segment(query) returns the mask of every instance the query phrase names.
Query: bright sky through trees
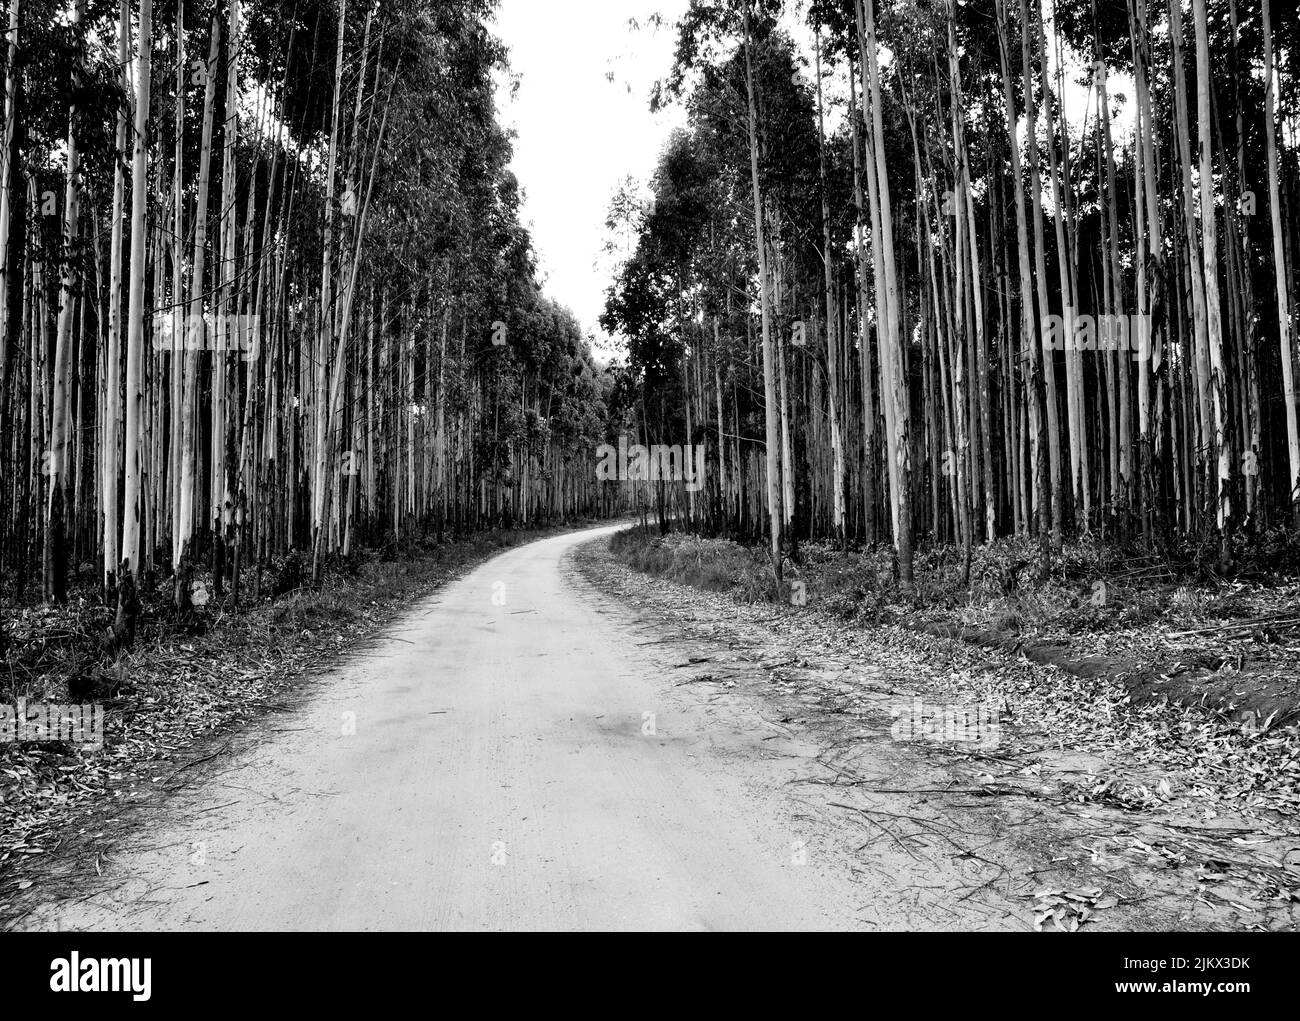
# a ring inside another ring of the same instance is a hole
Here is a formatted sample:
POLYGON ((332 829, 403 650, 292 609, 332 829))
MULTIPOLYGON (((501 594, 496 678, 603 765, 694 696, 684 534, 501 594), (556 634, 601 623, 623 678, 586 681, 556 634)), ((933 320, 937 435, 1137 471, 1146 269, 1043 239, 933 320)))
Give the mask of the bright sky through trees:
MULTIPOLYGON (((552 4, 529 0, 502 0, 494 29, 510 50, 511 76, 496 74, 502 122, 517 133, 512 167, 525 193, 524 220, 530 223, 548 293, 574 311, 585 329, 601 334, 598 321, 613 266, 601 251, 607 237, 605 218, 613 191, 629 176, 644 185, 672 128, 684 120, 677 105, 657 115, 649 113, 649 90, 671 65, 675 38, 672 26, 687 8, 686 0, 566 0, 552 4), (658 30, 648 23, 656 12, 664 18, 658 30)), ((828 130, 840 125, 848 90, 841 69, 827 81, 828 130)), ((1073 123, 1096 109, 1086 88, 1067 82, 1067 114, 1073 123)), ((783 19, 802 50, 811 76, 811 35, 800 16, 783 19)), ((1129 81, 1114 84, 1127 92, 1129 81)), ((1128 122, 1118 125, 1127 134, 1128 122)))
POLYGON ((536 0, 502 0, 495 29, 510 50, 511 71, 521 84, 512 99, 507 77, 498 74, 498 96, 503 124, 517 132, 512 167, 526 194, 523 219, 530 222, 548 294, 572 308, 586 329, 596 331, 610 275, 601 249, 607 234, 604 225, 610 197, 627 176, 645 179, 673 125, 682 119, 676 108, 654 116, 649 111, 649 89, 672 63, 673 23, 686 9, 685 0, 567 0, 563 3, 541 3, 536 0), (665 26, 657 31, 646 23, 656 11, 665 18, 665 26), (630 18, 641 26, 639 31, 630 28, 630 18))

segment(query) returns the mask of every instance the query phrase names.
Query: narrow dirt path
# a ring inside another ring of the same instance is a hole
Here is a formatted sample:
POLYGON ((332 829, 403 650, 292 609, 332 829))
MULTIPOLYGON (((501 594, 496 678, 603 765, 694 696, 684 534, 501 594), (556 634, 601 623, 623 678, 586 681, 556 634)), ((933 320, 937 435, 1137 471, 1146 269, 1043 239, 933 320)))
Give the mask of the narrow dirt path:
MULTIPOLYGON (((23 927, 81 930, 802 929, 1028 928, 1030 905, 1009 890, 1008 871, 1023 875, 1032 865, 1013 847, 985 848, 1000 838, 988 815, 974 810, 945 820, 960 842, 937 840, 934 854, 891 828, 889 813, 908 816, 911 796, 874 800, 871 826, 838 795, 805 784, 824 747, 762 691, 716 691, 683 672, 680 635, 639 618, 635 606, 606 597, 572 569, 573 549, 613 531, 605 528, 550 538, 507 552, 440 590, 372 646, 319 679, 304 704, 241 733, 179 793, 168 796, 107 860, 83 865, 86 893, 40 906, 24 918, 23 927)), ((862 745, 855 761, 916 788, 949 781, 887 738, 862 745)))

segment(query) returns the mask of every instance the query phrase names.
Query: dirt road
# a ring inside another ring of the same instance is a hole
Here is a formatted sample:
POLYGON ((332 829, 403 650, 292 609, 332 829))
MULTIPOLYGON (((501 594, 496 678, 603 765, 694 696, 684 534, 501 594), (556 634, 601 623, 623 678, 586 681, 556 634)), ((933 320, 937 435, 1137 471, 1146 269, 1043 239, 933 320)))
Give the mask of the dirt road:
POLYGON ((575 546, 610 533, 608 528, 546 539, 505 553, 442 589, 380 639, 319 679, 301 705, 237 736, 231 748, 195 773, 191 788, 169 797, 102 867, 91 896, 44 906, 27 917, 23 927, 106 930, 251 930, 1024 928, 1024 921, 953 896, 945 912, 928 911, 897 891, 910 883, 954 892, 975 886, 961 864, 919 863, 908 848, 882 839, 870 876, 855 866, 864 825, 799 796, 791 785, 817 750, 793 731, 765 721, 761 698, 707 699, 672 666, 674 635, 649 632, 632 607, 612 602, 576 575, 569 556, 575 546))

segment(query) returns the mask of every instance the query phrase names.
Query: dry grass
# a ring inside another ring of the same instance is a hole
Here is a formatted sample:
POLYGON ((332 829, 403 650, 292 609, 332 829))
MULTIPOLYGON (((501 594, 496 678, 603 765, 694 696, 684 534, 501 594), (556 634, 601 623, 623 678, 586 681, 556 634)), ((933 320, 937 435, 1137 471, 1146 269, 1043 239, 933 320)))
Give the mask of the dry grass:
POLYGON ((1213 705, 1221 712, 1291 719, 1300 711, 1300 582, 1285 575, 1290 538, 1271 534, 1258 541, 1276 554, 1274 572, 1263 575, 1253 568, 1263 554, 1240 548, 1238 577, 1226 579, 1176 555, 1114 549, 1088 535, 1067 545, 1053 560, 1049 577, 1037 579, 1035 546, 1025 539, 1004 539, 973 550, 969 580, 964 579, 962 550, 949 546, 924 546, 915 553, 913 591, 904 594, 897 581, 892 550, 886 547, 843 551, 824 543, 801 543, 799 563, 786 562, 785 583, 779 592, 764 553, 729 541, 674 534, 662 538, 633 529, 616 536, 614 555, 637 570, 685 585, 724 593, 741 602, 790 603, 792 581, 804 585, 807 606, 837 619, 862 626, 897 624, 939 634, 956 633, 1089 674, 1100 670, 1127 681, 1135 698, 1161 697, 1213 705))

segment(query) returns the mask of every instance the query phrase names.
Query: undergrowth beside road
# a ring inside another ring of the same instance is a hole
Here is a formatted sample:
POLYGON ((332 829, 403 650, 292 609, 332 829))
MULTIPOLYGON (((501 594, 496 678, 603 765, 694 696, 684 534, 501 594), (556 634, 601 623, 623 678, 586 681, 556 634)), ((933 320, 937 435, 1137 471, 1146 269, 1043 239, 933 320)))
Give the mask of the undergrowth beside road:
POLYGON ((79 690, 105 707, 103 752, 83 752, 70 745, 0 743, 0 919, 7 895, 38 880, 42 861, 68 835, 63 828, 84 809, 111 812, 139 797, 141 787, 167 786, 182 770, 187 746, 257 715, 282 698, 292 682, 385 627, 407 607, 458 574, 505 549, 565 530, 554 528, 539 531, 503 530, 480 533, 441 544, 416 544, 395 560, 367 552, 327 573, 319 589, 300 588, 233 607, 208 603, 189 622, 176 622, 167 605, 168 586, 146 597, 136 641, 130 650, 111 655, 102 636, 111 616, 90 591, 62 606, 6 608, 8 643, 0 686, 0 702, 65 703, 79 690))
MULTIPOLYGON (((1040 844, 1043 865, 1024 878, 1041 924, 1070 900, 1100 908, 1118 892, 1127 904, 1149 905, 1159 928, 1296 929, 1300 921, 1300 728, 1277 717, 1248 724, 1214 703, 1180 704, 1173 675, 1146 697, 1114 657, 1099 657, 1105 669, 1090 671, 1036 659, 1027 645, 990 649, 987 643, 960 640, 984 633, 954 625, 941 634, 936 620, 960 620, 959 612, 900 598, 883 570, 874 605, 854 616, 828 597, 839 574, 870 575, 849 555, 805 548, 804 563, 791 570, 809 586, 805 607, 777 597, 763 553, 716 540, 625 531, 614 535, 610 551, 591 552, 586 574, 591 583, 615 592, 665 629, 702 643, 696 654, 675 665, 680 681, 722 698, 735 685, 752 681, 782 708, 768 715, 784 721, 822 718, 835 739, 819 759, 829 775, 819 780, 839 802, 847 795, 916 794, 906 815, 889 815, 889 824, 916 826, 907 836, 928 837, 958 802, 1003 815, 1002 832, 1040 844), (919 700, 932 707, 982 707, 997 714, 999 737, 993 750, 935 736, 913 741, 895 736, 891 724, 919 700), (942 783, 914 785, 855 770, 856 756, 870 757, 883 739, 903 743, 952 773, 942 783), (711 563, 746 572, 719 588, 711 563), (713 591, 685 587, 699 577, 714 579, 713 591)), ((1220 669, 1229 693, 1250 691, 1246 671, 1220 669)), ((1169 611, 1180 627, 1200 609, 1202 600, 1186 600, 1169 611)), ((985 608, 974 596, 964 605, 977 614, 985 608)), ((1072 666, 1096 665, 1097 657, 1079 657, 1072 666)))
POLYGON ((863 625, 898 624, 941 636, 962 637, 1086 676, 1105 676, 1125 682, 1136 699, 1161 698, 1202 707, 1251 728, 1266 729, 1300 719, 1300 575, 1288 537, 1268 536, 1263 547, 1241 561, 1249 567, 1233 578, 1222 577, 1174 557, 1115 549, 1088 537, 1068 545, 1053 560, 1050 578, 1035 578, 1035 548, 1029 540, 1004 539, 973 550, 969 584, 964 581, 961 549, 936 545, 916 552, 914 592, 904 596, 897 581, 890 547, 842 551, 826 543, 801 543, 799 563, 786 563, 784 581, 779 590, 765 550, 677 531, 666 536, 633 528, 613 536, 612 552, 633 569, 684 585, 728 594, 744 602, 788 603, 799 600, 843 621, 863 625))

